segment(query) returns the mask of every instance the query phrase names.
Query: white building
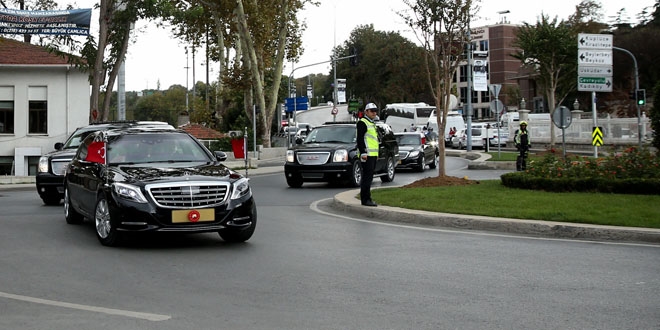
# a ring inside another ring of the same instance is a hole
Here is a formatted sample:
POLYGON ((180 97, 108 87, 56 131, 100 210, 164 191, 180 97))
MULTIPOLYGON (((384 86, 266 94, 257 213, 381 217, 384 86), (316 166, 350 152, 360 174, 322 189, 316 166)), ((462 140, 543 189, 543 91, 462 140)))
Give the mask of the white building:
POLYGON ((82 72, 73 65, 67 63, 67 59, 48 52, 45 48, 15 40, 0 37, 0 175, 35 176, 39 156, 53 150, 55 142, 63 142, 77 127, 89 125, 90 86, 87 74, 82 72))

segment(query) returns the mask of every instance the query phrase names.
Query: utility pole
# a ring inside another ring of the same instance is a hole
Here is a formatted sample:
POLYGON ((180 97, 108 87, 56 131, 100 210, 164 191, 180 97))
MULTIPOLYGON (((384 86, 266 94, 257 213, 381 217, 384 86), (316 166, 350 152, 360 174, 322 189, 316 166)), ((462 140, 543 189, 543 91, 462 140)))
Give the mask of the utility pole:
POLYGON ((467 37, 467 45, 466 49, 467 53, 467 72, 466 77, 467 81, 466 98, 467 135, 467 142, 466 151, 472 151, 472 134, 471 130, 472 104, 471 97, 472 99, 472 46, 470 32, 470 27, 468 22, 467 37))

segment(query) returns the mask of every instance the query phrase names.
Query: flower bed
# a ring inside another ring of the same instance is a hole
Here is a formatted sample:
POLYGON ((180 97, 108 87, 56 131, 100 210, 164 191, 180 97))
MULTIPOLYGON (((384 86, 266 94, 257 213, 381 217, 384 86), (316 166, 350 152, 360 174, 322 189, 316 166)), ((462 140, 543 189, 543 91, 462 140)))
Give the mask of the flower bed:
POLYGON ((660 159, 647 148, 629 147, 621 152, 611 153, 607 156, 598 158, 571 155, 564 158, 554 149, 549 151, 542 160, 530 161, 525 172, 509 173, 501 176, 502 182, 505 186, 510 187, 562 192, 569 191, 593 191, 609 193, 648 194, 660 194, 660 159))

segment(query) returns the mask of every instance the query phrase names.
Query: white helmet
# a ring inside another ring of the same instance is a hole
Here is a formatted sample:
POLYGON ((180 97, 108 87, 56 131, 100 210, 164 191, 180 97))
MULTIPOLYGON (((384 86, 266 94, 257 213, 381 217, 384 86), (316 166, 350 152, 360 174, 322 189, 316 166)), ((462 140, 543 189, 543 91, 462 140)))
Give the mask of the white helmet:
POLYGON ((368 103, 365 107, 365 111, 367 110, 374 109, 378 109, 378 107, 373 103, 368 103))

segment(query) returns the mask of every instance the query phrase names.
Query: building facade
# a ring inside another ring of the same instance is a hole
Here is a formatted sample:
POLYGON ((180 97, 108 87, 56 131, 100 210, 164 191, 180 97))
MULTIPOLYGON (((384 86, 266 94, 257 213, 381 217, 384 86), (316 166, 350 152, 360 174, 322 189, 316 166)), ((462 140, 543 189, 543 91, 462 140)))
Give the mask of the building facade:
POLYGON ((0 175, 9 175, 22 176, 35 175, 39 157, 46 152, 52 151, 56 142, 63 142, 77 127, 89 125, 90 86, 87 74, 67 63, 67 59, 48 52, 45 48, 11 39, 0 37, 0 175))

